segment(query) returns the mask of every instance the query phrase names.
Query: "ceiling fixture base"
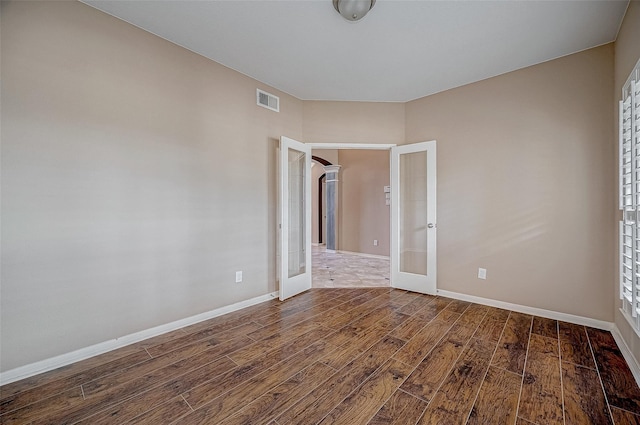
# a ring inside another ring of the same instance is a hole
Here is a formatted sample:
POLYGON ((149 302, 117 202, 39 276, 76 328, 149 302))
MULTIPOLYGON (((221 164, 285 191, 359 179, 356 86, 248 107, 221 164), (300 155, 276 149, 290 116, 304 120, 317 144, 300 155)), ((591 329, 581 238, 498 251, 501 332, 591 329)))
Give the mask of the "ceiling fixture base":
POLYGON ((375 4, 376 0, 333 0, 334 7, 339 14, 349 21, 357 21, 361 19, 372 9, 375 4))

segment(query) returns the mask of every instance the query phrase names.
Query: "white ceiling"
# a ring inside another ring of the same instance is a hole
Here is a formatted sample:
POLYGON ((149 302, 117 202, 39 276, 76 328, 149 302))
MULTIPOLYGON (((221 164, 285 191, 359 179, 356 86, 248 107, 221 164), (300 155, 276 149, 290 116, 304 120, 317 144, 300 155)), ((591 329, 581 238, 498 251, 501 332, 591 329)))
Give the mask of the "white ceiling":
POLYGON ((628 4, 627 0, 462 1, 378 0, 372 10, 361 21, 353 23, 342 18, 334 9, 331 0, 240 0, 190 1, 186 0, 138 1, 84 0, 88 4, 251 77, 304 100, 407 101, 539 63, 614 41, 628 4))

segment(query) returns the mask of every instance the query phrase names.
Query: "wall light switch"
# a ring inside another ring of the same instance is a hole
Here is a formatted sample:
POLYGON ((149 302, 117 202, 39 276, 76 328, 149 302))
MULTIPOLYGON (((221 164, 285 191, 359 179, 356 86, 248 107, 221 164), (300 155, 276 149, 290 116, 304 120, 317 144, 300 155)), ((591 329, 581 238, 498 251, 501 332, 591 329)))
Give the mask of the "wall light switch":
POLYGON ((378 246, 378 240, 374 240, 373 243, 374 246, 378 246))
POLYGON ((237 283, 241 283, 243 279, 243 272, 241 271, 237 271, 236 273, 236 277, 235 282, 237 283))
POLYGON ((481 279, 486 279, 486 276, 487 270, 483 268, 479 268, 478 271, 478 278, 481 279))

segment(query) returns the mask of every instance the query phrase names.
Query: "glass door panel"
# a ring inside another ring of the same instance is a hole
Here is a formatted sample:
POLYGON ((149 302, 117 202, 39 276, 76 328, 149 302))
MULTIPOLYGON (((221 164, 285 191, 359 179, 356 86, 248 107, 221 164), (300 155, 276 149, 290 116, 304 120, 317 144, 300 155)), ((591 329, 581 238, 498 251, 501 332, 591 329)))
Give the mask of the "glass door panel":
POLYGON ((289 198, 288 202, 289 216, 289 233, 288 235, 289 247, 288 277, 290 278, 305 273, 306 267, 305 230, 305 210, 304 206, 305 172, 306 153, 289 148, 288 151, 289 173, 288 183, 289 187, 289 198))
POLYGON ((427 275, 427 240, 428 236, 427 227, 427 151, 409 153, 400 155, 400 188, 399 192, 400 214, 400 271, 410 273, 427 275))

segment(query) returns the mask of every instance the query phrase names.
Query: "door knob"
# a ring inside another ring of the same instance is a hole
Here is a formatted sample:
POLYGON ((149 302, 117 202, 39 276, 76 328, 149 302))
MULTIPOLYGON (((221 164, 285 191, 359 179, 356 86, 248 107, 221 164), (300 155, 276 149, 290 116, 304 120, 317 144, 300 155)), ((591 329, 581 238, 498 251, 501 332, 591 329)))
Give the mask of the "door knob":
POLYGON ((432 223, 428 223, 427 226, 429 228, 433 228, 436 226, 432 223))

